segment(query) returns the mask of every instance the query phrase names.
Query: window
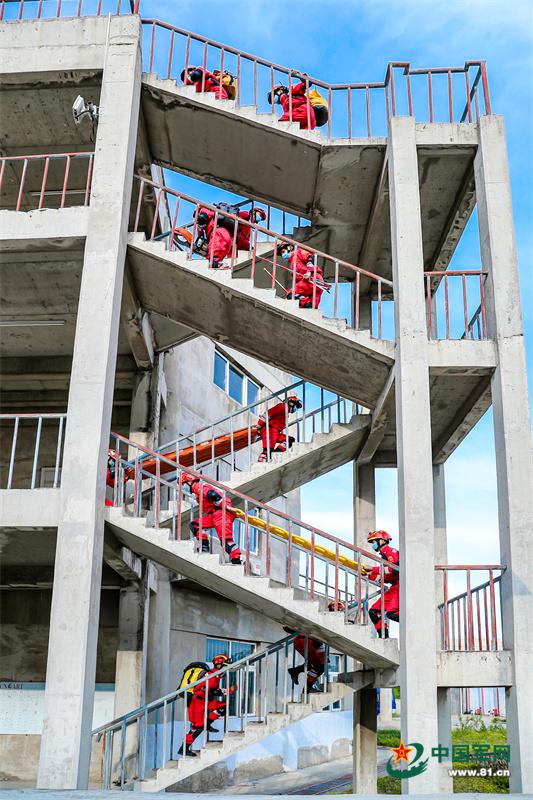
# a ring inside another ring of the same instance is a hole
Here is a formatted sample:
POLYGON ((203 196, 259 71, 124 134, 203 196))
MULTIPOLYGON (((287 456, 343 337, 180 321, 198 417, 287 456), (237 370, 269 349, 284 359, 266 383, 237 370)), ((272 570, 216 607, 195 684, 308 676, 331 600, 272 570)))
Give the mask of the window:
POLYGON ((229 367, 229 387, 228 392, 230 396, 239 403, 243 402, 244 375, 241 373, 231 365, 229 367))
POLYGON ((250 405, 258 401, 260 389, 261 387, 241 370, 237 366, 233 364, 223 355, 215 349, 213 377, 214 383, 234 400, 241 405, 250 405))
MULTIPOLYGON (((244 669, 229 673, 229 685, 236 684, 237 690, 230 698, 228 711, 230 716, 236 716, 239 708, 240 714, 253 715, 255 712, 255 665, 250 665, 247 678, 244 669), (245 692, 247 697, 243 697, 245 692)), ((208 639, 206 641, 206 660, 211 662, 215 655, 222 653, 229 655, 233 662, 237 661, 252 654, 255 649, 255 644, 241 641, 220 639, 208 639)))
POLYGON ((259 394, 260 387, 253 381, 248 377, 247 384, 247 395, 246 404, 250 405, 256 402, 258 398, 259 394))
POLYGON ((225 391, 226 387, 226 369, 227 361, 215 350, 214 365, 214 382, 217 386, 225 391))

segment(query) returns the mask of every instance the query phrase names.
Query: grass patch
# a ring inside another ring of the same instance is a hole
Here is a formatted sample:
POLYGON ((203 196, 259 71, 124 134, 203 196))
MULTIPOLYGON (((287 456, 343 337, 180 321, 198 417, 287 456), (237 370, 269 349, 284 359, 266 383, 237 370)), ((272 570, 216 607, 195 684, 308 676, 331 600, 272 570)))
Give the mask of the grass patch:
POLYGON ((377 788, 378 794, 401 794, 401 781, 399 778, 395 778, 388 776, 382 776, 377 778, 377 788))
POLYGON ((395 747, 399 745, 401 740, 400 731, 396 729, 383 729, 377 731, 377 745, 387 747, 395 747))

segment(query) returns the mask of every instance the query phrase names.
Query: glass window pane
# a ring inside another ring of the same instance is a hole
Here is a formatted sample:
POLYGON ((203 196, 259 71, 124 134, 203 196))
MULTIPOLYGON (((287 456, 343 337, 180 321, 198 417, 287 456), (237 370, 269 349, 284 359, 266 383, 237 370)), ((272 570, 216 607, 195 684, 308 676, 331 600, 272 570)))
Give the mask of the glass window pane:
POLYGON ((219 353, 215 351, 214 364, 214 383, 222 389, 226 391, 226 361, 219 353))
POLYGON ((250 379, 248 379, 247 384, 247 405, 249 405, 256 402, 259 392, 259 386, 250 379))
POLYGON ((251 654, 254 648, 253 644, 249 643, 236 641, 231 641, 230 654, 233 662, 234 662, 251 654))
POLYGON ((226 640, 212 639, 206 639, 206 661, 211 662, 214 656, 222 653, 230 655, 230 642, 226 640))
POLYGON ((243 396, 243 390, 244 376, 240 373, 230 364, 229 371, 229 388, 228 392, 231 398, 242 404, 243 396))

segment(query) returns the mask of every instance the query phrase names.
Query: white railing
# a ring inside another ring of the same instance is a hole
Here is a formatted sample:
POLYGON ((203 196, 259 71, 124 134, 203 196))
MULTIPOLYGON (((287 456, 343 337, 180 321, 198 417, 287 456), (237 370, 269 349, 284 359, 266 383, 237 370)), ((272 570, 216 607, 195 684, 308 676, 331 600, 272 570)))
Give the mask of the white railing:
POLYGON ((2 452, 9 458, 0 462, 2 477, 0 485, 4 489, 23 488, 57 488, 60 483, 66 414, 52 413, 22 413, 20 414, 0 414, 0 432, 3 443, 2 452), (47 473, 42 472, 46 469, 47 473))

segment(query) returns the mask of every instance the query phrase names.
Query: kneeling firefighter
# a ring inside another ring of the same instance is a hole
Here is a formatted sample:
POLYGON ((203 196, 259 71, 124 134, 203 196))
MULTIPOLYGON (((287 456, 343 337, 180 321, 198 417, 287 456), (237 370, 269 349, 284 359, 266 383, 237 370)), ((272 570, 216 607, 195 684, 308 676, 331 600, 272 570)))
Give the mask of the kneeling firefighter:
POLYGON ((294 442, 294 437, 286 435, 287 420, 287 416, 302 408, 302 403, 297 394, 289 394, 286 401, 281 401, 267 411, 267 413, 260 416, 257 423, 258 435, 261 439, 263 445, 263 449, 258 459, 259 462, 267 461, 272 453, 282 452, 286 452, 286 444, 290 448, 294 442))

